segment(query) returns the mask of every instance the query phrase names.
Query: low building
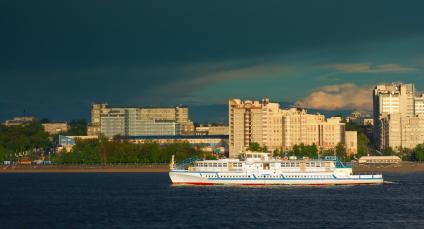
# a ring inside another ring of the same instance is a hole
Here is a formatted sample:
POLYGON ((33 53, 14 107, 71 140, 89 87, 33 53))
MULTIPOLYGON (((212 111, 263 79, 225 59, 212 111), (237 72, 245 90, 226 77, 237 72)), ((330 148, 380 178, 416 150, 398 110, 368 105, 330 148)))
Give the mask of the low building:
POLYGON ((42 124, 44 131, 50 134, 55 134, 67 132, 69 129, 69 125, 65 122, 56 122, 52 123, 44 123, 42 124))
POLYGON ((126 140, 132 143, 145 144, 143 143, 154 142, 160 144, 168 144, 186 142, 193 146, 198 146, 196 147, 207 149, 207 151, 216 151, 218 148, 220 153, 224 153, 228 152, 228 135, 209 135, 205 136, 191 135, 179 135, 177 136, 130 136, 126 137, 126 140))
POLYGON ((70 152, 75 144, 76 144, 76 140, 83 140, 98 139, 98 137, 97 135, 91 136, 67 136, 59 135, 59 139, 58 146, 56 150, 59 152, 70 152))
POLYGON ((361 125, 364 126, 373 126, 374 124, 374 119, 371 117, 366 117, 362 119, 362 121, 361 125))
POLYGON ((346 151, 348 155, 352 155, 357 153, 357 131, 345 131, 345 141, 346 151))
POLYGON ((397 156, 362 156, 358 161, 359 164, 397 164, 401 162, 401 159, 397 156))
POLYGON ((9 127, 12 126, 20 126, 32 123, 33 122, 37 121, 37 118, 30 116, 18 116, 20 117, 15 117, 11 120, 6 120, 4 123, 4 125, 9 127))
POLYGON ((195 134, 198 135, 228 135, 229 133, 229 128, 228 126, 220 125, 214 125, 208 124, 206 125, 201 125, 195 128, 195 134))

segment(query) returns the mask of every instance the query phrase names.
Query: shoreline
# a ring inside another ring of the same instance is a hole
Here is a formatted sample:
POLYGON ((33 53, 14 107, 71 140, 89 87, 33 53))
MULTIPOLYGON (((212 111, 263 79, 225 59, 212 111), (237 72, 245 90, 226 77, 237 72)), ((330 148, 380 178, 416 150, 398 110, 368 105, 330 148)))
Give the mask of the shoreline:
POLYGON ((167 165, 18 165, 2 166, 0 169, 0 174, 3 173, 155 173, 168 172, 170 167, 166 164, 167 165))
POLYGON ((424 163, 414 162, 402 162, 398 164, 381 165, 383 164, 370 165, 364 164, 358 165, 360 164, 354 164, 353 167, 353 171, 356 172, 388 172, 399 173, 424 172, 424 163))
MULTIPOLYGON (((159 165, 148 165, 150 164, 142 165, 126 165, 123 164, 119 165, 14 165, 0 166, 0 174, 5 173, 164 173, 169 171, 169 168, 167 164, 159 165)), ((424 163, 408 162, 403 162, 399 164, 381 165, 365 165, 353 164, 353 172, 388 172, 397 173, 424 172, 424 163)))

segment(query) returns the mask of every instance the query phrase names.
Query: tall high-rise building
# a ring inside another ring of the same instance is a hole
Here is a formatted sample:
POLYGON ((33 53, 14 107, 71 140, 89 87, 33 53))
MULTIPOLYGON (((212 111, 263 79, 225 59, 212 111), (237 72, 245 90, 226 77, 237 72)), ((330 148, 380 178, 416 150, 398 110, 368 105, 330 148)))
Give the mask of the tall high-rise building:
POLYGON ((383 149, 391 146, 394 150, 398 150, 402 148, 411 148, 415 147, 417 142, 420 143, 424 142, 424 138, 420 138, 421 125, 424 112, 424 98, 422 94, 418 95, 413 84, 391 83, 393 84, 382 84, 378 85, 374 88, 373 95, 374 140, 375 147, 383 149), (409 133, 414 133, 413 136, 409 133))
MULTIPOLYGON (((322 115, 318 115, 309 114, 303 109, 294 108, 288 109, 280 109, 279 103, 271 103, 268 98, 261 101, 243 100, 237 99, 229 99, 229 143, 230 157, 236 157, 248 147, 253 142, 257 143, 271 151, 277 149, 290 150, 293 146, 301 144, 310 145, 314 144, 323 149, 333 148, 339 143, 345 143, 345 124, 341 122, 341 118, 335 117, 327 119, 322 115)), ((356 153, 356 141, 350 139, 351 149, 351 153, 356 153)))
POLYGON ((187 135, 194 134, 194 126, 188 117, 189 113, 188 108, 183 106, 173 107, 168 108, 162 107, 156 107, 152 108, 148 107, 110 107, 106 104, 93 104, 91 108, 91 122, 88 126, 88 135, 96 135, 103 134, 108 137, 112 137, 116 135, 129 136, 141 136, 164 135, 187 135))

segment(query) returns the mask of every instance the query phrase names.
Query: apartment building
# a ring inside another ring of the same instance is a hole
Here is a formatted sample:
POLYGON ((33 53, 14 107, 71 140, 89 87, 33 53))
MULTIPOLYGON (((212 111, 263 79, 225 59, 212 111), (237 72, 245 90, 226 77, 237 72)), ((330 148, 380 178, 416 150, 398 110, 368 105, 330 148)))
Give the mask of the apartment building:
POLYGON ((374 122, 374 139, 377 148, 383 149, 391 146, 394 150, 399 150, 402 148, 413 148, 418 144, 424 143, 424 138, 422 134, 424 131, 421 126, 424 121, 424 95, 416 93, 415 85, 413 84, 391 83, 393 84, 380 84, 375 87, 373 93, 373 106, 374 110, 373 114, 374 122))
POLYGON ((261 146, 265 146, 270 151, 277 149, 289 150, 295 145, 303 144, 310 145, 315 144, 322 149, 334 148, 339 143, 345 143, 347 138, 351 146, 350 151, 356 154, 356 140, 350 139, 354 137, 351 132, 346 138, 345 133, 345 124, 341 122, 341 118, 337 117, 326 119, 323 115, 317 114, 308 114, 306 110, 297 108, 285 109, 280 109, 279 103, 272 103, 266 98, 260 101, 233 99, 229 99, 229 145, 230 157, 238 157, 239 153, 243 151, 253 142, 259 143, 261 146))

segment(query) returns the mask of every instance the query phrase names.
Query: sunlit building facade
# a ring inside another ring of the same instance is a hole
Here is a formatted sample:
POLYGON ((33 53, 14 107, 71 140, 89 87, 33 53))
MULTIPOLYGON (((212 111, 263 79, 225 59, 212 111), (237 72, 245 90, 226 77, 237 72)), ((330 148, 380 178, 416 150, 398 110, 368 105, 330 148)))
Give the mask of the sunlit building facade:
MULTIPOLYGON (((341 118, 337 117, 326 119, 323 115, 317 114, 309 114, 303 109, 294 108, 288 109, 280 109, 279 103, 271 103, 268 98, 260 101, 233 99, 229 99, 229 143, 230 157, 235 158, 249 146, 253 142, 258 143, 270 151, 277 150, 291 150, 293 146, 301 144, 310 145, 314 144, 321 149, 328 149, 333 148, 339 143, 345 143, 346 137, 345 124, 341 122, 341 118)), ((356 153, 356 141, 350 139, 351 149, 352 153, 356 153)))
POLYGON ((382 84, 378 85, 374 88, 373 95, 374 121, 374 138, 377 148, 384 149, 390 147, 396 151, 400 150, 403 148, 413 148, 418 144, 424 143, 424 95, 416 93, 415 85, 413 84, 391 83, 393 84, 382 84))

